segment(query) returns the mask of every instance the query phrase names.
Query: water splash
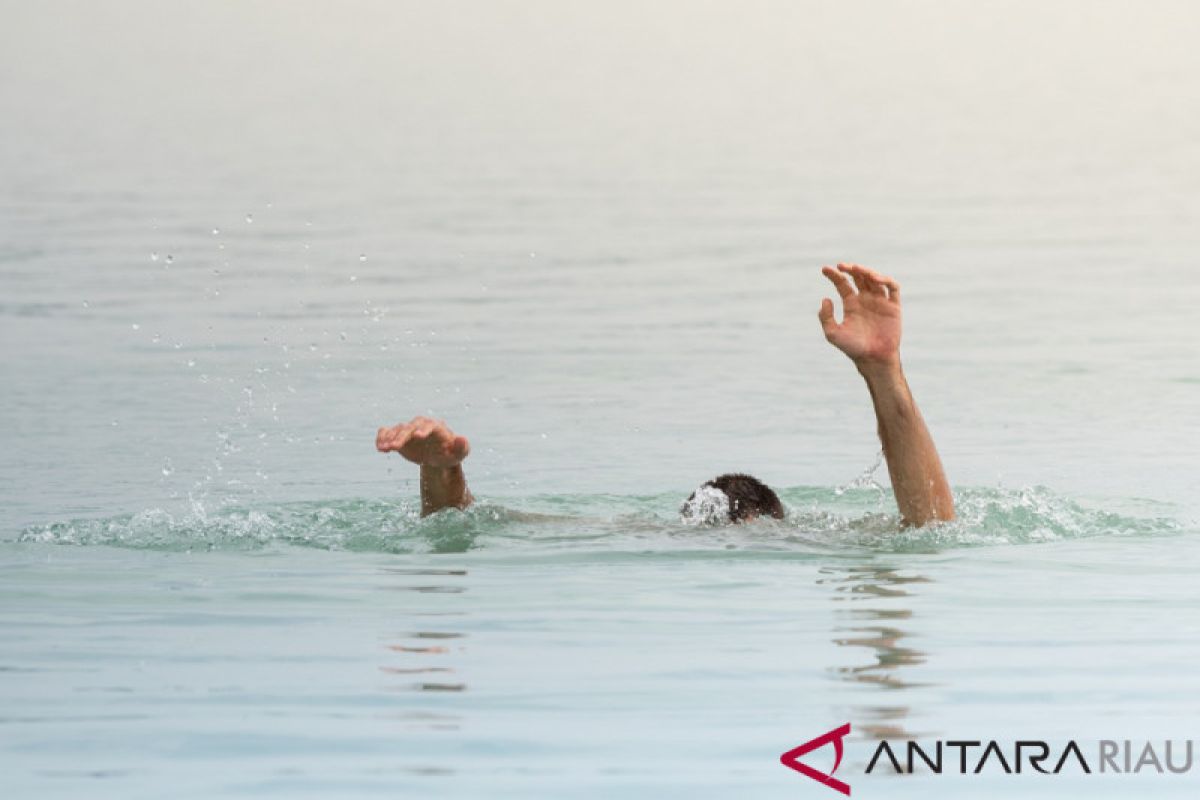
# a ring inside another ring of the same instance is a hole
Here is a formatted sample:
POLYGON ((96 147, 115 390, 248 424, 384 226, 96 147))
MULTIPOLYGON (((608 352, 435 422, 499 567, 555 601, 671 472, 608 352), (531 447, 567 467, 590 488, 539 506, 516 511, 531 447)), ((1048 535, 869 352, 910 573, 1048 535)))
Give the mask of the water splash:
POLYGON ((791 510, 786 521, 762 520, 751 524, 698 529, 679 522, 677 492, 650 496, 596 495, 548 495, 478 504, 465 512, 448 511, 422 519, 412 505, 402 502, 356 499, 206 510, 198 501, 179 515, 156 509, 102 519, 82 519, 26 528, 18 541, 74 545, 98 545, 167 550, 257 549, 280 545, 326 549, 396 553, 459 553, 471 550, 518 550, 534 554, 567 550, 664 554, 697 551, 754 553, 935 552, 955 548, 1030 544, 1105 536, 1156 536, 1183 533, 1185 525, 1169 516, 1122 513, 1087 506, 1046 489, 962 489, 957 494, 959 519, 918 529, 903 529, 894 510, 880 511, 874 489, 796 487, 779 493, 791 510))

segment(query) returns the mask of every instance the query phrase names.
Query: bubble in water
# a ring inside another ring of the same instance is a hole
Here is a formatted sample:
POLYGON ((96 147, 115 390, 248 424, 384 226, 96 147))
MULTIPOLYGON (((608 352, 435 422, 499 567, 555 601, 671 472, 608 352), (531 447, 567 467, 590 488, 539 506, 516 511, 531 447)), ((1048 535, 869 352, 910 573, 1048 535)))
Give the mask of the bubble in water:
POLYGON ((165 259, 165 263, 168 265, 172 264, 174 262, 174 258, 172 254, 168 254, 165 259))
POLYGON ((150 256, 150 260, 153 262, 157 262, 159 258, 158 253, 156 252, 151 252, 150 256))
POLYGON ((360 262, 366 262, 367 258, 366 254, 360 254, 358 258, 360 262))
POLYGON ((90 305, 88 301, 84 300, 83 302, 82 300, 82 307, 86 309, 87 308, 89 308, 89 304, 90 305))
POLYGON ((349 280, 351 281, 349 282, 356 282, 358 278, 355 275, 351 275, 349 280))
POLYGON ((219 229, 214 227, 211 232, 213 236, 216 236, 220 234, 220 230, 219 229))
POLYGON ((158 344, 161 340, 161 336, 159 333, 155 333, 152 338, 152 343, 158 344))
POLYGON ((191 368, 195 367, 196 363, 197 362, 193 359, 189 359, 187 362, 187 367, 191 368))
POLYGON ((246 223, 253 223, 254 219, 252 214, 247 214, 245 218, 246 223))
POLYGON ((318 348, 318 346, 314 343, 313 343, 309 345, 309 350, 312 352, 316 352, 318 348))
POLYGON ((346 332, 343 331, 339 333, 339 336, 342 341, 347 341, 348 337, 346 332))
POLYGON ((132 326, 132 330, 136 331, 140 330, 140 324, 136 323, 132 323, 131 328, 132 326))
POLYGON ((164 463, 161 469, 161 474, 165 477, 169 477, 174 471, 172 463, 170 459, 167 459, 164 463))

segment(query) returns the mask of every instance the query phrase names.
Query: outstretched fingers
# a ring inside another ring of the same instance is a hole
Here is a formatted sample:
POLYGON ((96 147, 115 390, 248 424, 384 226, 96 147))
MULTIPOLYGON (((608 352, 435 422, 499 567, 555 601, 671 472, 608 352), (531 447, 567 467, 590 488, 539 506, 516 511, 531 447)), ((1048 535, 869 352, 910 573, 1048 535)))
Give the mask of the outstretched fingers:
POLYGON ((890 277, 869 268, 856 264, 839 264, 838 269, 852 276, 861 293, 872 293, 888 299, 899 305, 900 299, 900 287, 897 281, 890 277))
POLYGON ((888 295, 890 300, 897 304, 900 304, 900 285, 896 280, 888 276, 879 275, 880 282, 888 289, 888 295))
POLYGON ((861 295, 862 294, 873 294, 886 297, 886 290, 874 278, 872 271, 858 264, 838 264, 838 269, 851 276, 861 295))
POLYGON ((872 285, 865 269, 858 265, 854 264, 839 263, 837 266, 838 271, 850 276, 854 283, 860 294, 878 293, 876 287, 872 285))
POLYGON ((410 422, 389 428, 380 428, 377 434, 376 448, 381 452, 398 451, 407 443, 413 432, 413 426, 410 422))
POLYGON ((854 287, 846 274, 828 266, 822 266, 822 272, 834 285, 840 297, 844 300, 854 296, 856 292, 854 287))

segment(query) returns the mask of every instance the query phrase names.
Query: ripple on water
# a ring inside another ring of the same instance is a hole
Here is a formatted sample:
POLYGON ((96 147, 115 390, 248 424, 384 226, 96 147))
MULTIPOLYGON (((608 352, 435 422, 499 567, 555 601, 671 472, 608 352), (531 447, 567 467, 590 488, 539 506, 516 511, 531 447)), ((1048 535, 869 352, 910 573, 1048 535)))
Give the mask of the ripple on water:
POLYGON ((780 492, 791 511, 786 521, 760 521, 749 525, 697 528, 679 523, 676 496, 555 495, 506 500, 504 505, 484 501, 465 512, 449 511, 421 519, 415 507, 406 503, 358 499, 290 503, 254 508, 230 508, 209 512, 198 509, 180 516, 158 509, 100 519, 79 519, 26 528, 18 541, 67 545, 99 545, 172 551, 257 549, 277 545, 383 553, 458 553, 474 550, 517 550, 530 553, 597 552, 673 553, 698 552, 778 554, 844 551, 922 552, 973 546, 1029 544, 1101 536, 1150 536, 1182 533, 1184 526, 1156 505, 1148 515, 1097 508, 1044 489, 964 489, 957 492, 958 521, 905 530, 884 497, 875 491, 799 487, 780 492))

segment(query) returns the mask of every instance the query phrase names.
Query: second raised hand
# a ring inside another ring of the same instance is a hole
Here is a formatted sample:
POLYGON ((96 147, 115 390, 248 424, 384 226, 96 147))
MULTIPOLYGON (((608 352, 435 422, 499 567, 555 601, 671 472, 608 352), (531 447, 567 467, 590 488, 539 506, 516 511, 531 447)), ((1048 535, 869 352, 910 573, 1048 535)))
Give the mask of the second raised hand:
POLYGON ((469 455, 470 447, 467 438, 454 434, 444 421, 423 417, 416 417, 408 422, 391 427, 380 428, 377 434, 376 447, 381 452, 398 452, 408 461, 422 466, 442 469, 457 466, 469 455))

